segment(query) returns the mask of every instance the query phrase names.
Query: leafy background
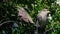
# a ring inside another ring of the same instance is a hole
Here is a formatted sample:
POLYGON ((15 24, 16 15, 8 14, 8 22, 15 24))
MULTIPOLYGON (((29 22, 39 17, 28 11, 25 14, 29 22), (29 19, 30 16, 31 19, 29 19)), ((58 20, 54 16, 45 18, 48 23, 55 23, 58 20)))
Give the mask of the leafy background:
MULTIPOLYGON (((17 6, 24 7, 26 8, 26 10, 32 18, 35 23, 36 23, 36 16, 41 9, 46 8, 49 9, 50 12, 51 12, 51 17, 53 18, 51 20, 48 20, 48 22, 46 26, 45 31, 46 29, 53 28, 53 29, 47 32, 47 34, 60 34, 60 29, 59 29, 60 28, 60 7, 59 4, 56 4, 56 2, 57 0, 0 0, 0 23, 4 22, 4 21, 7 21, 7 20, 15 20, 15 21, 18 21, 17 17, 18 18, 17 13, 19 12, 16 9, 17 6)), ((16 30, 14 30, 14 28, 10 28, 10 30, 9 29, 10 26, 7 26, 7 25, 10 25, 8 24, 6 25, 6 26, 2 26, 2 27, 0 27, 0 28, 2 28, 2 30, 3 32, 2 33, 0 32, 1 34, 4 34, 4 32, 6 32, 9 31, 11 34, 29 34, 30 33, 30 34, 33 34, 35 28, 34 28, 34 25, 31 24, 23 24, 22 26, 20 25, 18 27, 16 27, 16 30), (10 31, 10 30, 12 30, 10 31), (28 32, 30 32, 28 33, 28 32)), ((8 34, 8 33, 7 34, 8 34)))

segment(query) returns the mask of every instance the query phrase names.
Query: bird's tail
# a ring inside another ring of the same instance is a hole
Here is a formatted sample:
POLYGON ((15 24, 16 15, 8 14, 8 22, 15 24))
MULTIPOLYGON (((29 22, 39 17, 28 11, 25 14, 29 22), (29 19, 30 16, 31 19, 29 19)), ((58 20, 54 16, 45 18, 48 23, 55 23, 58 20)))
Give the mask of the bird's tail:
POLYGON ((38 22, 38 19, 35 25, 34 24, 35 28, 34 34, 39 34, 38 31, 38 29, 40 26, 38 22))

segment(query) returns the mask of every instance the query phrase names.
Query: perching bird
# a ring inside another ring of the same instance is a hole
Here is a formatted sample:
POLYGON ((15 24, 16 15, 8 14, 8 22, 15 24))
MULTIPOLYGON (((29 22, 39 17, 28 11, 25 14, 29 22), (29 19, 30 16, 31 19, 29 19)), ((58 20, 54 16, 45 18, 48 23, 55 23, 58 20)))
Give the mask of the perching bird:
POLYGON ((30 16, 23 7, 18 7, 17 10, 18 10, 18 14, 19 20, 30 23, 34 24, 34 23, 31 17, 30 16))
POLYGON ((39 31, 40 29, 39 34, 42 34, 45 26, 47 22, 48 17, 47 19, 48 12, 49 13, 51 12, 47 10, 49 9, 45 9, 45 8, 41 10, 37 15, 37 21, 36 26, 38 29, 39 31))

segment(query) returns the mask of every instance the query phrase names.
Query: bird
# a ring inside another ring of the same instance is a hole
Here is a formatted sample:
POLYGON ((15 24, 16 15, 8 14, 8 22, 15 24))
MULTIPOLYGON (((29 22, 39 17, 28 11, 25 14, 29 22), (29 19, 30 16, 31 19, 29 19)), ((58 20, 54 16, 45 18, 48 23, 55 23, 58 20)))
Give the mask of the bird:
POLYGON ((37 14, 37 21, 36 26, 38 29, 39 34, 43 34, 43 31, 47 22, 48 16, 48 15, 50 12, 48 9, 44 8, 37 14))
POLYGON ((34 24, 34 23, 31 17, 26 10, 22 7, 17 7, 18 15, 17 15, 19 20, 25 22, 29 23, 34 24))

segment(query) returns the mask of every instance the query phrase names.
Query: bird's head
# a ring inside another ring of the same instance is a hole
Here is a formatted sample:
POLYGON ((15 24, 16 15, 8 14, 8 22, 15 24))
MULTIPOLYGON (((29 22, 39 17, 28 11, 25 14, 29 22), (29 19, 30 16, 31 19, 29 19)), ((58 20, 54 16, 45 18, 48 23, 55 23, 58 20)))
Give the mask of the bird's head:
POLYGON ((47 16, 51 13, 48 9, 44 8, 43 10, 42 8, 42 12, 45 12, 43 13, 47 16))
POLYGON ((44 8, 42 11, 48 14, 49 13, 51 12, 49 10, 44 8))
POLYGON ((47 9, 44 8, 42 11, 45 12, 45 13, 49 20, 52 20, 51 12, 47 9))

